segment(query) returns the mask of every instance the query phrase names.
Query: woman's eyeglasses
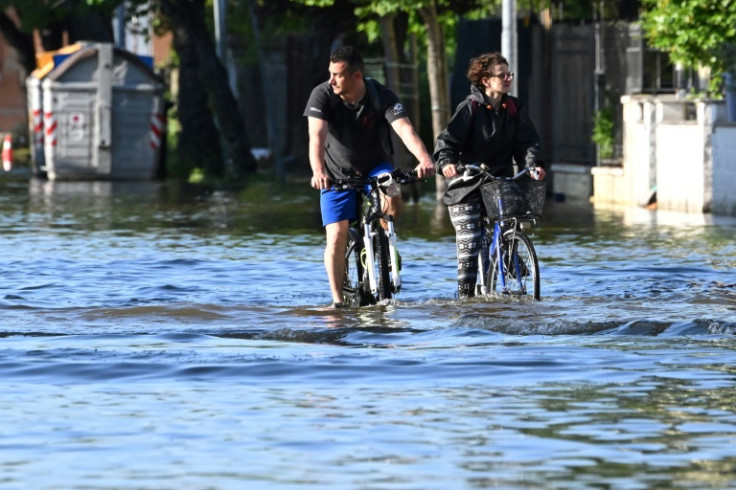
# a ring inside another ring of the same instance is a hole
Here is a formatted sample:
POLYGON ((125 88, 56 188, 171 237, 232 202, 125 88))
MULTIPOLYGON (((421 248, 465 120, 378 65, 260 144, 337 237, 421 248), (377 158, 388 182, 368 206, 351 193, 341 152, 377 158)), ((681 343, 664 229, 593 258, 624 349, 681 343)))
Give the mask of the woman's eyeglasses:
POLYGON ((491 74, 487 76, 492 77, 497 77, 506 80, 513 80, 515 76, 515 73, 511 72, 505 72, 507 73, 491 74))

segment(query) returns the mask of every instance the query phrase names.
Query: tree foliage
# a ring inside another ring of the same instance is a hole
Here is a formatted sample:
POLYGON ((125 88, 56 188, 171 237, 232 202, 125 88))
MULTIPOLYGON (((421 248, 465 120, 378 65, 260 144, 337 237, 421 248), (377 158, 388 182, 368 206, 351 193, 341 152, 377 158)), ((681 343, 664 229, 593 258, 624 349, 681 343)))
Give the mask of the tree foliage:
POLYGON ((28 72, 33 68, 33 55, 25 52, 34 50, 31 34, 36 28, 41 33, 43 48, 47 50, 60 49, 64 31, 70 43, 79 40, 113 42, 112 23, 113 14, 120 5, 125 5, 126 18, 151 14, 154 18, 165 19, 171 29, 186 33, 186 46, 191 48, 189 66, 181 71, 181 84, 191 82, 195 89, 178 100, 179 115, 190 114, 189 118, 180 118, 178 122, 196 136, 209 135, 202 129, 204 121, 214 125, 213 116, 217 119, 217 128, 227 157, 223 159, 215 138, 210 134, 205 140, 192 138, 197 143, 189 155, 199 155, 198 161, 204 162, 208 174, 233 180, 240 180, 256 170, 256 163, 250 151, 250 144, 236 100, 229 86, 226 69, 217 56, 211 33, 207 23, 209 7, 206 0, 127 0, 123 3, 119 0, 0 0, 0 31, 11 41, 28 72), (20 22, 17 26, 4 11, 13 8, 20 22), (50 37, 51 43, 44 42, 43 37, 50 37))
POLYGON ((65 37, 71 43, 81 40, 111 41, 113 36, 110 20, 111 4, 112 0, 93 0, 99 3, 90 3, 92 0, 58 0, 54 2, 50 0, 0 0, 0 31, 8 43, 16 50, 17 60, 27 73, 35 69, 33 31, 38 30, 41 46, 46 50, 54 50, 60 48, 65 37))
POLYGON ((119 1, 111 0, 60 0, 56 1, 44 0, 0 0, 0 11, 9 8, 14 8, 20 15, 22 19, 21 28, 24 32, 30 33, 33 29, 42 28, 55 23, 63 22, 69 19, 86 17, 91 13, 111 11, 119 1))
POLYGON ((720 86, 722 74, 733 70, 736 65, 736 2, 728 0, 717 1, 709 0, 642 0, 646 9, 641 18, 641 22, 651 45, 668 52, 672 60, 690 68, 707 67, 711 69, 711 89, 715 91, 720 86))

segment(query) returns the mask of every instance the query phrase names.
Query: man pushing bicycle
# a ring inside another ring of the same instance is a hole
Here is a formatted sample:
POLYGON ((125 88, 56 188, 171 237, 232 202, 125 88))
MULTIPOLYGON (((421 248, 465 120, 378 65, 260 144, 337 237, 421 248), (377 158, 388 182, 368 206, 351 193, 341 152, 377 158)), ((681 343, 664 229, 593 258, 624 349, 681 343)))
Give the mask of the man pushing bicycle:
MULTIPOLYGON (((357 217, 357 190, 351 189, 338 191, 330 190, 331 180, 358 175, 374 176, 394 169, 389 161, 390 143, 389 126, 395 131, 406 147, 420 163, 414 168, 418 177, 425 178, 434 174, 435 169, 433 161, 425 146, 417 134, 397 96, 393 91, 373 80, 364 78, 364 61, 356 49, 348 45, 334 51, 330 57, 329 70, 330 78, 313 89, 303 115, 308 117, 309 147, 309 158, 312 171, 311 186, 321 191, 320 204, 323 225, 326 232, 326 244, 324 260, 334 307, 344 307, 342 288, 345 271, 345 255, 350 221, 357 217)), ((396 216, 400 207, 401 195, 394 197, 386 196, 387 213, 396 216)))

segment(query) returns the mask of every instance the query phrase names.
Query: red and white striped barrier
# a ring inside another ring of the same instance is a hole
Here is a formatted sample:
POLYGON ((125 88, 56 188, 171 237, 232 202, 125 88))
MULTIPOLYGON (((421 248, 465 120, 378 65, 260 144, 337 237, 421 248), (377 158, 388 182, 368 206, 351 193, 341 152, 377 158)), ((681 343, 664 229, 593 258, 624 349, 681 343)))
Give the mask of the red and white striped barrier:
POLYGON ((57 142, 56 136, 57 124, 55 117, 52 112, 46 112, 44 115, 45 123, 44 121, 45 131, 45 144, 52 146, 56 146, 57 142))
POLYGON ((158 149, 161 145, 162 137, 165 124, 165 117, 161 114, 154 114, 151 119, 150 130, 150 145, 154 150, 158 149))
POLYGON ((41 109, 34 109, 32 112, 32 125, 34 136, 34 141, 40 144, 42 144, 44 140, 44 128, 43 115, 41 109))

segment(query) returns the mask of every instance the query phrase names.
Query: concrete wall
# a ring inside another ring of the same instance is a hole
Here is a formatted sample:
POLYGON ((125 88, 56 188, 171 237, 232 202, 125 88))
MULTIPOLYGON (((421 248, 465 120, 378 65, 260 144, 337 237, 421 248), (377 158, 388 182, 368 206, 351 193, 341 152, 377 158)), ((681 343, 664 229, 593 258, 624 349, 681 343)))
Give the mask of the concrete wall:
POLYGON ((736 192, 736 127, 727 127, 722 126, 714 128, 712 136, 713 159, 712 164, 713 175, 712 190, 712 213, 717 214, 736 216, 736 200, 734 196, 736 192))
POLYGON ((593 201, 599 203, 647 205, 656 189, 656 110, 655 97, 646 95, 622 97, 622 118, 624 127, 623 138, 623 151, 624 157, 621 165, 595 167, 591 169, 594 190, 593 201))
POLYGON ((703 129, 695 125, 674 124, 661 124, 657 129, 656 139, 664 144, 657 145, 656 167, 657 189, 657 202, 658 208, 686 212, 707 212, 706 205, 704 179, 704 167, 708 162, 704 161, 704 145, 703 134, 698 130, 703 129))
POLYGON ((648 96, 632 97, 628 96, 623 98, 628 102, 623 104, 624 136, 624 156, 623 165, 625 170, 628 190, 617 199, 626 198, 632 202, 642 205, 649 202, 656 187, 656 153, 657 149, 655 131, 656 133, 656 105, 653 98, 648 96))
POLYGON ((724 101, 705 99, 680 99, 674 96, 622 96, 624 128, 624 157, 621 167, 593 167, 594 202, 642 206, 647 204, 656 190, 657 209, 695 213, 708 213, 736 215, 736 194, 732 190, 736 184, 736 123, 728 120, 724 101))

